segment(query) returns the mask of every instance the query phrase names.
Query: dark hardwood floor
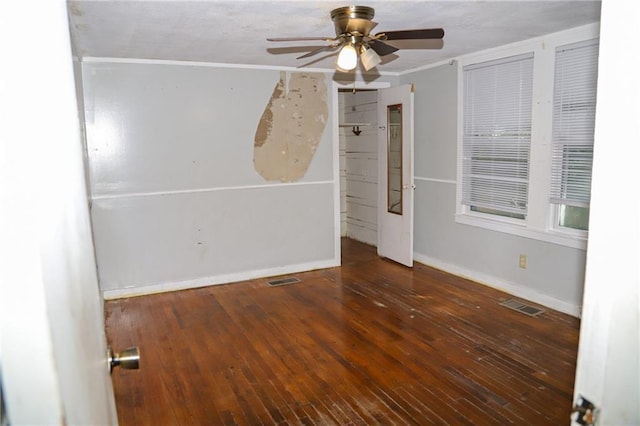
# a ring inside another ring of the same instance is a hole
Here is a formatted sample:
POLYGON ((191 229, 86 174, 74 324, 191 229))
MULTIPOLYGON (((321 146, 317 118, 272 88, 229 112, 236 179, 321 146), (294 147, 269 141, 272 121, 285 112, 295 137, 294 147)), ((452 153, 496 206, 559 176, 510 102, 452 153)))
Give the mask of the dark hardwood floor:
POLYGON ((141 351, 141 370, 113 370, 113 381, 120 425, 170 425, 351 424, 554 425, 569 424, 579 328, 579 320, 547 309, 541 316, 533 318, 497 305, 509 295, 417 263, 412 270, 377 257, 374 248, 349 240, 343 240, 343 267, 296 274, 302 282, 270 288, 265 279, 106 302, 106 322, 109 344, 116 350, 137 344, 141 351))

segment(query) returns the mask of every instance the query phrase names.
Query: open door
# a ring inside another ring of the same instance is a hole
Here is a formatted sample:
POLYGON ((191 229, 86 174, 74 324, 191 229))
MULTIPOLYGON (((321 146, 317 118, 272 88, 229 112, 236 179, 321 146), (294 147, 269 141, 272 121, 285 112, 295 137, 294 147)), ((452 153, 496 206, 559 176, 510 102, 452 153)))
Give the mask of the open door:
POLYGON ((4 64, 0 79, 0 117, 11 117, 0 126, 0 251, 0 333, 2 337, 1 376, 4 405, 0 422, 10 424, 117 424, 116 408, 108 369, 104 320, 93 251, 80 131, 75 94, 66 0, 40 2, 36 8, 28 2, 0 2, 0 38, 12 41, 3 52, 13 59, 4 64), (38 28, 21 38, 25 28, 38 28))
POLYGON ((638 49, 624 50, 627 41, 640 38, 640 3, 635 0, 613 2, 603 2, 601 14, 598 83, 594 141, 595 147, 592 173, 588 247, 580 334, 574 392, 575 408, 572 425, 640 425, 640 193, 635 189, 630 191, 620 182, 639 182, 640 178, 636 155, 628 155, 629 140, 637 140, 640 135, 639 108, 640 93, 637 83, 637 64, 640 60, 638 49), (624 221, 618 215, 624 198, 624 221), (595 410, 596 421, 590 419, 595 410), (628 90, 635 85, 636 90, 628 90))
POLYGON ((413 85, 404 85, 397 87, 378 90, 378 126, 379 130, 378 157, 379 166, 378 191, 378 238, 377 251, 380 256, 388 258, 409 267, 413 267, 413 211, 414 207, 413 156, 414 123, 413 110, 413 85))

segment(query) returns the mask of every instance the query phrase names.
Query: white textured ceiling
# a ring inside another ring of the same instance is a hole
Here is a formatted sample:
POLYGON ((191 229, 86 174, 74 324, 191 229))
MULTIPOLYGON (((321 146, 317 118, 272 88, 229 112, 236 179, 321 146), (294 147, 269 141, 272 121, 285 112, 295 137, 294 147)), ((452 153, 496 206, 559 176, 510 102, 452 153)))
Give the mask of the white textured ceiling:
MULTIPOLYGON (((276 43, 266 41, 267 37, 315 36, 335 36, 330 14, 331 9, 350 4, 343 1, 216 1, 114 1, 74 0, 69 2, 71 31, 77 54, 82 57, 153 59, 234 64, 320 68, 333 69, 335 57, 322 53, 302 61, 295 58, 324 43, 320 42, 276 43)), ((465 54, 599 21, 600 1, 394 1, 364 0, 358 4, 374 7, 376 12, 374 20, 379 23, 373 33, 395 30, 440 27, 446 30, 442 49, 404 49, 386 57, 378 71, 400 72, 465 54)))

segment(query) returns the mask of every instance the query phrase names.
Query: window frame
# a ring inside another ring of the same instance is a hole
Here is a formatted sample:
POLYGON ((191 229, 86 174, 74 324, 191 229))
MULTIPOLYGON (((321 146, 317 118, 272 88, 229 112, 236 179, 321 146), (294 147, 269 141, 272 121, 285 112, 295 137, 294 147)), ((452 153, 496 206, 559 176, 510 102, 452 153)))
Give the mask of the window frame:
POLYGON ((461 224, 473 226, 579 249, 585 250, 589 232, 556 226, 559 210, 550 200, 551 164, 551 149, 553 114, 555 59, 556 48, 565 45, 599 37, 599 24, 596 23, 520 42, 459 57, 457 61, 458 76, 457 157, 457 180, 455 221, 461 224), (533 53, 534 58, 530 153, 529 162, 529 178, 528 211, 524 219, 516 219, 473 211, 462 203, 462 177, 464 89, 464 67, 475 64, 529 53, 533 53))

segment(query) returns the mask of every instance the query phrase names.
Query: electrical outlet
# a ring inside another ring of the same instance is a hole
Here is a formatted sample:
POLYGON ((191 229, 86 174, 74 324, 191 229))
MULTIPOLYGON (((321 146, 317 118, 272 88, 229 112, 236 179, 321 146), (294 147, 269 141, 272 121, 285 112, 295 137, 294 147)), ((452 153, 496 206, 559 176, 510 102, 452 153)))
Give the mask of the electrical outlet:
POLYGON ((527 256, 524 254, 520 254, 519 259, 519 267, 523 269, 526 269, 527 267, 527 256))

